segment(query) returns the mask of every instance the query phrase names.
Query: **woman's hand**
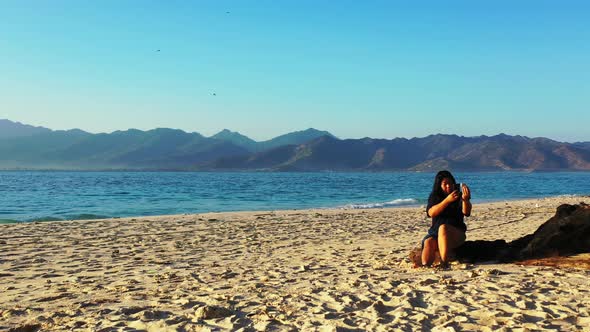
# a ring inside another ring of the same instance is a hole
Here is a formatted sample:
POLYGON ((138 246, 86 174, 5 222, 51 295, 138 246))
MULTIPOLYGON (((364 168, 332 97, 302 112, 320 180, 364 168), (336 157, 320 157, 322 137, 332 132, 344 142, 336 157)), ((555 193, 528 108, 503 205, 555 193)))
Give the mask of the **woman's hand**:
POLYGON ((462 211, 464 215, 465 216, 469 217, 471 215, 472 205, 470 201, 471 195, 471 193, 469 187, 465 184, 463 184, 462 189, 462 211))
POLYGON ((465 184, 463 184, 462 187, 462 197, 463 201, 469 201, 471 197, 470 191, 469 187, 465 184))
POLYGON ((449 194, 445 199, 446 202, 447 200, 447 203, 451 203, 454 202, 459 199, 460 195, 458 190, 455 190, 449 194))

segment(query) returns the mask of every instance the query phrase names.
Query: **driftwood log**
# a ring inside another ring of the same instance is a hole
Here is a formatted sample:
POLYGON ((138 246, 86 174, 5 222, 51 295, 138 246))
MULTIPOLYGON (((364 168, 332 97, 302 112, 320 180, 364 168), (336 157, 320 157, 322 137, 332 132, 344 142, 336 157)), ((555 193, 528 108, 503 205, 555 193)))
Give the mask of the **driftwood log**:
MULTIPOLYGON (((501 239, 492 241, 477 240, 473 241, 467 241, 460 247, 456 249, 455 254, 457 260, 470 263, 489 261, 503 262, 504 263, 549 257, 566 256, 583 253, 590 253, 590 205, 581 203, 574 205, 564 204, 558 207, 555 215, 544 223, 533 233, 510 242, 501 239)), ((421 264, 420 256, 421 251, 419 247, 410 253, 410 259, 417 265, 421 264)))

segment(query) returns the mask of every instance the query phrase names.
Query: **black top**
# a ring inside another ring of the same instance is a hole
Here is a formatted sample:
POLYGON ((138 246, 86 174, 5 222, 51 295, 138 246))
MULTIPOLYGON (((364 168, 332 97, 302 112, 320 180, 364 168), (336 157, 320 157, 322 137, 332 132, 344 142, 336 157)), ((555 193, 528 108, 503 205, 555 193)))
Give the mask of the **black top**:
MULTIPOLYGON (((461 198, 450 204, 437 216, 432 218, 432 227, 434 230, 438 230, 438 227, 443 224, 448 224, 455 227, 459 228, 465 232, 467 228, 464 222, 464 216, 462 212, 461 198)), ((426 210, 428 217, 431 217, 428 214, 428 210, 433 206, 438 204, 444 200, 444 197, 440 197, 434 193, 431 193, 428 200, 428 204, 426 210)))

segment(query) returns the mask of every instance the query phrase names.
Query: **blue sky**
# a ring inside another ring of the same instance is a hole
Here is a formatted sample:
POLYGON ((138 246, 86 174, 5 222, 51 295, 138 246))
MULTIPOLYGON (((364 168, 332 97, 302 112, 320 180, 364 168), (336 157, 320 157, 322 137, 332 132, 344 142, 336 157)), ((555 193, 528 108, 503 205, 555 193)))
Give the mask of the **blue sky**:
POLYGON ((259 140, 310 127, 326 130, 341 138, 373 138, 420 137, 436 133, 458 134, 466 136, 506 134, 547 137, 564 141, 590 141, 590 2, 582 1, 223 1, 45 1, 0 1, 0 118, 56 129, 79 128, 90 132, 171 127, 208 136, 227 128, 259 140))

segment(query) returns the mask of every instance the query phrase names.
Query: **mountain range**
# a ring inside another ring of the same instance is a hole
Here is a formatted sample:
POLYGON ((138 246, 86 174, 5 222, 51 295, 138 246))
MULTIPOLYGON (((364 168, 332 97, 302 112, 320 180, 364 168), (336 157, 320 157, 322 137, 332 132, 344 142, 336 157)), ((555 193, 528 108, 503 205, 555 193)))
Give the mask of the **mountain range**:
POLYGON ((64 131, 32 126, 6 120, 0 120, 0 169, 107 170, 168 170, 191 171, 237 171, 246 170, 279 171, 433 171, 443 169, 473 171, 522 170, 531 171, 590 171, 590 142, 564 143, 545 138, 533 138, 505 135, 468 137, 438 134, 420 138, 371 139, 339 139, 328 132, 312 128, 279 136, 268 141, 258 142, 238 133, 226 129, 210 137, 175 129, 161 128, 145 131, 133 129, 109 133, 93 134, 77 129, 64 131))

